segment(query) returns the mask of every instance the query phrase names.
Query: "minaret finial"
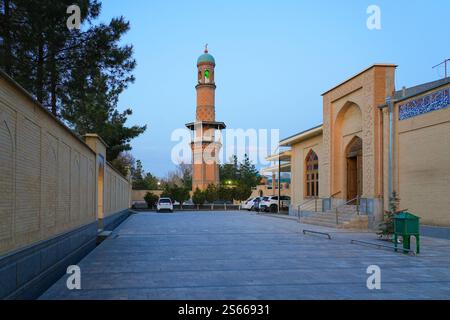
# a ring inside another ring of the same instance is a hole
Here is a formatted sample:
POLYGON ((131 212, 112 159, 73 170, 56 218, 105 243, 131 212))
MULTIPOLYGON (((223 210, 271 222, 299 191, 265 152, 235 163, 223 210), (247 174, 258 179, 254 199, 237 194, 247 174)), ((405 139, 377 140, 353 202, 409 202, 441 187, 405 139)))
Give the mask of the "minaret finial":
POLYGON ((205 47, 205 54, 209 53, 208 52, 208 44, 206 44, 205 47))

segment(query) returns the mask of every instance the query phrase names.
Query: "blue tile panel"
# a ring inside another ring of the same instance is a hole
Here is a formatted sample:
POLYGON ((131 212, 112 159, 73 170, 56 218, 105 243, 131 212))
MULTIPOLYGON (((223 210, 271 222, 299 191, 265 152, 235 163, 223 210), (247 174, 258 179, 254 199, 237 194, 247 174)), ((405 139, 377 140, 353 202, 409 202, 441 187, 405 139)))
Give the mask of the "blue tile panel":
POLYGON ((450 106, 450 88, 446 88, 436 92, 408 102, 399 106, 399 120, 404 120, 412 118, 423 114, 442 109, 446 108, 450 106))

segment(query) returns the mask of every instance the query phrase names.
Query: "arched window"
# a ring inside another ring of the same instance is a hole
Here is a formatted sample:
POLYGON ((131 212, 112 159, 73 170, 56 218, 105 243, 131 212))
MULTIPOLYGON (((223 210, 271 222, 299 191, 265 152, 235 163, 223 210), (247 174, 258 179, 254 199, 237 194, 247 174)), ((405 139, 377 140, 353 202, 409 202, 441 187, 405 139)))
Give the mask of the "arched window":
POLYGON ((209 70, 205 70, 204 75, 205 79, 205 83, 210 83, 210 72, 209 70))
POLYGON ((319 197, 319 160, 317 155, 312 149, 308 154, 305 161, 305 197, 319 197))

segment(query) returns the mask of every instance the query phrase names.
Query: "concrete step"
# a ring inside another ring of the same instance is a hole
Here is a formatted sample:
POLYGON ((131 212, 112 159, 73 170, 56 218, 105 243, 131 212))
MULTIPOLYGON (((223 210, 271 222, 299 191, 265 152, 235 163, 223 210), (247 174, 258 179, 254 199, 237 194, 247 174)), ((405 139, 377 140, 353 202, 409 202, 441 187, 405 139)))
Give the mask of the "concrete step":
POLYGON ((301 223, 312 225, 325 227, 332 228, 340 228, 340 224, 338 227, 335 223, 329 222, 322 222, 317 221, 313 222, 303 222, 301 223))
MULTIPOLYGON (((331 219, 315 218, 304 218, 306 219, 301 219, 301 223, 308 223, 312 224, 317 223, 329 223, 336 224, 336 220, 335 218, 331 219)), ((347 222, 349 222, 353 219, 339 219, 339 224, 343 224, 347 222)))
POLYGON ((328 213, 320 213, 311 215, 307 217, 301 218, 301 223, 336 228, 342 228, 346 225, 351 223, 357 217, 356 213, 348 212, 338 214, 338 219, 339 225, 336 224, 336 216, 335 212, 330 212, 328 213))
POLYGON ((301 218, 300 222, 306 224, 335 228, 349 228, 364 229, 368 227, 367 217, 359 216, 354 213, 349 213, 339 214, 338 223, 340 224, 336 225, 336 214, 330 214, 323 213, 319 214, 316 214, 306 217, 301 218))
MULTIPOLYGON (((358 211, 358 207, 355 205, 346 205, 338 208, 338 212, 344 214, 346 213, 351 214, 356 214, 358 211)), ((336 211, 336 209, 331 209, 333 210, 327 210, 326 213, 335 213, 336 211)))
MULTIPOLYGON (((334 214, 317 214, 313 215, 302 217, 302 220, 307 219, 312 219, 328 221, 330 220, 335 221, 336 219, 336 215, 334 214)), ((352 220, 355 216, 354 214, 339 214, 338 217, 339 220, 344 221, 348 221, 352 220)))

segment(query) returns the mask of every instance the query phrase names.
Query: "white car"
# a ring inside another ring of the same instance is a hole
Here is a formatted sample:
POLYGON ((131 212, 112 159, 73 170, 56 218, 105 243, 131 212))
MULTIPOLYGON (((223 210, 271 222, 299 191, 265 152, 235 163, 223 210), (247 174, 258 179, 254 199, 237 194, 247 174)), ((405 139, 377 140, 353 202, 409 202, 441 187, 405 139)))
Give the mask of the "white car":
POLYGON ((244 205, 243 204, 242 209, 250 211, 260 211, 260 204, 263 198, 264 197, 255 197, 257 198, 252 198, 246 201, 244 205))
POLYGON ((247 200, 241 205, 241 209, 244 210, 252 211, 252 209, 254 209, 255 200, 258 198, 251 198, 247 200))
MULTIPOLYGON (((278 196, 270 196, 268 197, 263 197, 259 207, 260 211, 275 213, 278 212, 278 196)), ((291 198, 287 196, 281 196, 280 198, 281 208, 284 209, 289 207, 291 198)))
POLYGON ((174 211, 174 207, 171 199, 169 198, 160 198, 157 204, 157 212, 166 211, 172 212, 174 211))

